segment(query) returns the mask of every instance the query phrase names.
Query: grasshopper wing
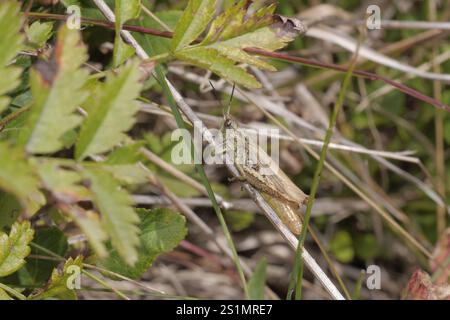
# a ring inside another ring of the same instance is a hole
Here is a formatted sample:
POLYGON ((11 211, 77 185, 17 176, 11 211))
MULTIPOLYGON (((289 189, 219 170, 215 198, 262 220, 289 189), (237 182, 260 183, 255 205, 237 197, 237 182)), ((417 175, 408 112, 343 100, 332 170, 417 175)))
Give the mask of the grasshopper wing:
POLYGON ((258 179, 260 183, 264 184, 263 191, 276 198, 287 202, 294 206, 299 207, 306 203, 308 197, 303 191, 298 188, 286 174, 281 170, 276 162, 257 144, 253 141, 248 144, 248 150, 247 154, 249 155, 252 165, 244 166, 244 170, 246 174, 246 178, 250 180, 258 179))

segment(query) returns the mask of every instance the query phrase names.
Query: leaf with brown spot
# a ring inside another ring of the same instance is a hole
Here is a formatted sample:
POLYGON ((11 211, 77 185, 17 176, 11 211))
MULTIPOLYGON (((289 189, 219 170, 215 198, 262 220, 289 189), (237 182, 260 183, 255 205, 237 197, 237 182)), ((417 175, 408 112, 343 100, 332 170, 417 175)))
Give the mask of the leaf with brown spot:
MULTIPOLYGON (((251 1, 239 1, 214 19, 204 39, 199 44, 187 45, 195 40, 192 35, 185 41, 180 40, 181 35, 176 32, 172 45, 175 57, 179 59, 200 67, 206 68, 228 81, 243 85, 249 88, 260 88, 260 83, 243 68, 239 67, 239 63, 247 64, 263 70, 276 71, 275 67, 256 56, 244 51, 249 48, 256 48, 268 51, 274 51, 284 47, 306 30, 299 20, 287 18, 274 14, 275 8, 274 4, 252 11, 251 1)), ((188 9, 183 17, 190 16, 190 24, 196 26, 201 23, 205 27, 212 9, 203 17, 188 15, 188 9)), ((181 30, 181 25, 187 25, 186 21, 180 21, 177 30, 181 30)), ((200 29, 196 27, 196 38, 200 35, 200 29)), ((199 1, 191 1, 189 8, 195 3, 199 4, 199 1)))
POLYGON ((26 151, 30 153, 47 154, 56 152, 64 148, 63 136, 81 123, 82 117, 74 112, 86 98, 88 94, 84 87, 89 74, 86 69, 80 68, 87 59, 87 50, 81 41, 80 32, 68 29, 64 24, 59 30, 56 45, 48 61, 42 61, 37 63, 30 73, 30 82, 33 104, 29 112, 26 124, 21 130, 18 143, 25 147, 26 151))

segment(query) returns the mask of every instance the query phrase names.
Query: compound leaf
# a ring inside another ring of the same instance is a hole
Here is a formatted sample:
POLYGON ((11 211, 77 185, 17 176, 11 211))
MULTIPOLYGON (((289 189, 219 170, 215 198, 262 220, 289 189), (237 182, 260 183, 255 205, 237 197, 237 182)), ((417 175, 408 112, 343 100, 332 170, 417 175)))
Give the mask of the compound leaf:
POLYGON ((20 11, 20 5, 15 1, 2 1, 0 4, 0 72, 1 76, 0 79, 0 113, 9 105, 10 98, 3 95, 17 87, 20 82, 19 78, 21 73, 21 69, 17 67, 9 65, 19 52, 21 50, 24 37, 20 34, 21 22, 19 11, 20 11))
POLYGON ((30 26, 25 29, 26 33, 27 43, 30 49, 37 49, 43 47, 47 41, 52 35, 53 26, 53 22, 46 22, 34 21, 30 26))
POLYGON ((104 229, 103 229, 99 215, 93 211, 86 211, 81 208, 76 208, 69 211, 69 213, 74 219, 77 224, 87 237, 92 248, 94 250, 98 257, 103 258, 107 257, 108 253, 106 248, 105 243, 108 238, 108 236, 104 229))
POLYGON ((4 277, 13 273, 22 267, 25 263, 25 258, 29 255, 30 251, 29 243, 32 241, 34 232, 29 221, 24 221, 26 222, 13 224, 9 236, 1 231, 0 234, 0 277, 4 277))
MULTIPOLYGON (((172 44, 173 53, 175 57, 200 67, 206 68, 227 80, 251 88, 260 88, 260 83, 243 69, 237 66, 238 63, 244 63, 262 69, 272 71, 276 70, 273 66, 257 57, 247 53, 244 49, 253 48, 262 49, 268 51, 274 51, 284 47, 297 36, 305 31, 304 27, 299 21, 282 17, 274 14, 275 4, 263 7, 255 11, 250 9, 251 1, 239 1, 214 19, 206 36, 200 43, 189 46, 204 30, 211 19, 207 14, 202 20, 194 16, 189 22, 206 22, 200 25, 203 29, 197 28, 195 33, 184 42, 174 37, 172 44)), ((185 11, 183 17, 193 14, 189 11, 200 1, 190 1, 188 7, 185 11)), ((176 28, 182 30, 187 28, 182 18, 176 28)), ((183 39, 180 31, 179 37, 183 39)))
POLYGON ((65 300, 76 300, 77 296, 74 288, 69 288, 74 285, 73 281, 76 281, 75 277, 81 275, 82 265, 83 260, 81 255, 75 259, 69 258, 64 265, 62 272, 56 268, 53 271, 50 280, 46 286, 42 291, 32 295, 27 299, 34 300, 39 300, 51 298, 57 298, 65 300))
POLYGON ((179 21, 176 26, 171 46, 173 51, 175 52, 180 50, 187 46, 197 39, 211 21, 215 13, 216 0, 190 0, 179 21))
POLYGON ((110 270, 135 279, 139 278, 152 264, 158 255, 173 250, 185 237, 187 233, 185 217, 168 209, 155 209, 151 210, 143 209, 136 209, 142 219, 139 225, 140 231, 140 240, 141 244, 138 250, 139 254, 137 263, 132 267, 128 266, 118 254, 115 250, 112 250, 108 259, 101 261, 101 265, 110 270))
POLYGON ((40 60, 30 72, 30 82, 34 103, 29 112, 26 126, 22 129, 19 139, 29 153, 54 153, 64 147, 63 135, 79 125, 82 118, 74 113, 76 109, 87 97, 87 92, 82 88, 88 77, 88 71, 79 67, 87 60, 86 48, 81 42, 79 32, 69 29, 64 25, 59 30, 57 43, 48 62, 40 60))
POLYGON ((52 161, 52 159, 32 159, 33 166, 35 167, 38 174, 41 179, 44 188, 50 192, 56 200, 66 203, 73 203, 90 200, 90 193, 82 184, 82 177, 80 173, 74 170, 69 170, 68 162, 65 167, 57 161, 52 161))
POLYGON ((102 216, 102 224, 110 237, 113 246, 128 265, 132 265, 137 261, 138 257, 137 248, 139 244, 139 229, 137 225, 139 222, 139 217, 132 206, 132 199, 128 193, 124 190, 109 172, 96 168, 85 168, 83 174, 90 184, 90 189, 93 195, 93 202, 98 209, 102 216))
POLYGON ((25 210, 27 215, 31 215, 35 211, 37 206, 43 204, 45 200, 42 194, 39 190, 39 182, 32 169, 25 157, 24 151, 16 147, 12 147, 5 142, 0 142, 0 188, 15 196, 25 210))
POLYGON ((126 137, 124 133, 134 125, 135 121, 135 114, 140 109, 135 99, 139 96, 141 85, 139 81, 139 76, 138 63, 135 61, 127 64, 118 70, 117 75, 110 73, 105 83, 101 85, 97 88, 94 105, 89 108, 89 112, 87 117, 81 128, 80 134, 76 146, 76 159, 81 160, 89 156, 96 155, 107 151, 111 149, 117 144, 123 141, 126 137))
POLYGON ((245 69, 236 65, 235 61, 221 54, 217 49, 204 47, 192 47, 178 52, 176 56, 180 59, 200 67, 208 69, 225 79, 231 82, 241 84, 247 87, 254 88, 258 87, 260 85, 254 76, 247 73, 245 69))

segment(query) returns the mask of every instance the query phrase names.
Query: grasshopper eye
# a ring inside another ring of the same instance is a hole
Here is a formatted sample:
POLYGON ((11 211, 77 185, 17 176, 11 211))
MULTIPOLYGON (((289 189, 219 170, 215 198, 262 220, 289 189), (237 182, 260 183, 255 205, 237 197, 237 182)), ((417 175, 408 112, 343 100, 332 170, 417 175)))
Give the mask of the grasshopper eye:
POLYGON ((232 122, 231 119, 226 119, 224 123, 224 125, 226 128, 230 128, 232 126, 232 122))

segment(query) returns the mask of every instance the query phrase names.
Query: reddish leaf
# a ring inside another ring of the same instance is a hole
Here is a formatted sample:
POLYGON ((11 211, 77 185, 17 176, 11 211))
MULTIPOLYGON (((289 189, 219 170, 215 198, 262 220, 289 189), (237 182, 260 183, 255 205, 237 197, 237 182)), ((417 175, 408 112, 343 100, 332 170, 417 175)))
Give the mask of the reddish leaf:
POLYGON ((433 284, 430 277, 427 273, 420 269, 417 269, 413 274, 406 287, 403 292, 402 299, 409 300, 450 300, 450 285, 446 284, 441 285, 437 285, 433 284))

